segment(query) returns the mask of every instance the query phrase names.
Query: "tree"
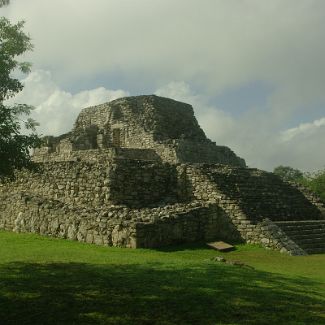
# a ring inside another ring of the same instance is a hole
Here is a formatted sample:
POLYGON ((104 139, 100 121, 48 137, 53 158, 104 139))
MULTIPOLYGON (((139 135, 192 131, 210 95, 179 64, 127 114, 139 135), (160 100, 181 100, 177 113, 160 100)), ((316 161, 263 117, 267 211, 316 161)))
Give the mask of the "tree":
POLYGON ((287 181, 292 181, 299 182, 302 178, 303 180, 303 172, 297 169, 295 169, 289 166, 283 166, 281 165, 273 169, 275 170, 273 172, 273 173, 279 176, 283 179, 287 181))
MULTIPOLYGON (((14 169, 24 167, 30 165, 30 152, 31 148, 38 146, 41 141, 35 132, 36 122, 28 117, 33 107, 23 104, 6 105, 5 101, 13 97, 23 89, 23 84, 11 75, 18 70, 24 73, 29 73, 31 65, 26 62, 18 62, 17 57, 28 51, 32 50, 32 45, 29 36, 23 32, 24 21, 21 21, 16 24, 11 24, 9 20, 4 17, 0 17, 0 177, 12 175, 14 169), (23 125, 29 134, 21 134, 23 125)), ((0 0, 0 7, 9 3, 9 0, 0 0)))
POLYGON ((323 200, 325 201, 325 169, 324 169, 311 174, 307 174, 307 175, 304 180, 304 185, 308 187, 314 192, 323 200))
POLYGON ((312 191, 323 200, 325 201, 325 169, 312 173, 304 173, 297 169, 287 166, 283 166, 281 165, 277 167, 272 171, 283 179, 287 181, 292 181, 300 184, 304 186, 312 191))
POLYGON ((8 0, 0 0, 0 7, 5 6, 3 5, 8 5, 10 1, 8 0))

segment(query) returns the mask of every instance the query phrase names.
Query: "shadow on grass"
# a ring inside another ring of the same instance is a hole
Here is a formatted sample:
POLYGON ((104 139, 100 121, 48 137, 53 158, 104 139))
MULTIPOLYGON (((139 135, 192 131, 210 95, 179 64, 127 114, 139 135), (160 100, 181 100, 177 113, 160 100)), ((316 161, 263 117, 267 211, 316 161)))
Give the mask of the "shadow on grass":
POLYGON ((208 247, 205 242, 197 242, 193 243, 187 243, 185 244, 181 243, 177 245, 164 246, 162 247, 154 248, 154 250, 162 252, 172 252, 190 250, 198 250, 207 249, 208 247))
POLYGON ((39 264, 15 263, 0 265, 0 316, 1 324, 214 324, 218 323, 283 324, 301 323, 320 324, 325 321, 321 316, 324 301, 315 290, 319 284, 303 279, 291 279, 264 272, 243 269, 238 267, 222 265, 206 262, 196 266, 167 266, 162 264, 138 265, 98 265, 67 263, 53 264, 39 264))

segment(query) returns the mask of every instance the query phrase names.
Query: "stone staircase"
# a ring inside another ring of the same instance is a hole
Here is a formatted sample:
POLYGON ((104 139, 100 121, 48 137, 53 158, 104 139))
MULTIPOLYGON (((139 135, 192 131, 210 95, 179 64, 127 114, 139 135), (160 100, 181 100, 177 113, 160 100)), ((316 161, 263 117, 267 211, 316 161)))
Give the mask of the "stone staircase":
POLYGON ((303 221, 282 221, 274 222, 286 235, 308 254, 314 254, 325 253, 325 220, 307 220, 303 221))
MULTIPOLYGON (((252 168, 245 168, 221 165, 212 165, 204 164, 197 167, 197 171, 215 188, 214 190, 222 200, 226 200, 225 205, 234 204, 245 214, 247 219, 254 223, 262 221, 266 217, 274 222, 306 220, 324 220, 321 209, 325 204, 320 202, 316 205, 303 193, 299 189, 284 181, 276 175, 265 171, 252 168)), ((206 187, 202 190, 206 191, 206 187)))

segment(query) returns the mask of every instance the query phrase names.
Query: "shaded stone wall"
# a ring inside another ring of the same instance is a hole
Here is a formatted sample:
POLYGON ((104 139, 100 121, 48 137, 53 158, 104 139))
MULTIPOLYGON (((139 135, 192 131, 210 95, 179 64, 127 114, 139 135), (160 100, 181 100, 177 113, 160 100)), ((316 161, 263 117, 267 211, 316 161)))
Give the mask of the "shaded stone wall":
POLYGON ((108 180, 108 184, 110 195, 110 201, 116 204, 124 204, 130 207, 139 207, 139 208, 152 205, 174 203, 180 200, 178 196, 178 177, 175 166, 167 163, 158 163, 129 160, 122 160, 113 164, 108 180))
POLYGON ((225 146, 218 146, 213 142, 209 140, 205 141, 198 142, 190 141, 185 139, 183 140, 178 140, 175 147, 176 155, 176 159, 178 163, 210 163, 210 164, 218 162, 220 164, 231 165, 245 167, 246 165, 244 160, 236 156, 234 152, 229 148, 225 146))
POLYGON ((243 240, 240 234, 236 228, 232 223, 228 215, 221 208, 214 204, 200 206, 200 204, 196 203, 197 207, 193 208, 188 211, 180 211, 174 210, 164 216, 160 213, 158 216, 153 213, 153 221, 148 223, 139 223, 136 225, 137 233, 137 243, 139 247, 162 247, 168 245, 192 242, 207 242, 215 240, 221 240, 231 242, 242 242, 243 240))
POLYGON ((221 165, 200 165, 195 167, 191 166, 187 167, 188 179, 192 182, 194 197, 201 199, 216 200, 221 206, 225 205, 229 209, 233 209, 233 214, 238 216, 245 215, 251 222, 255 223, 265 218, 269 218, 274 221, 317 219, 323 218, 320 208, 311 201, 307 199, 305 195, 293 186, 283 181, 275 174, 256 169, 244 168, 221 165))
POLYGON ((322 215, 322 219, 325 219, 325 202, 313 192, 308 188, 300 184, 293 182, 288 182, 290 185, 291 186, 295 188, 303 194, 308 201, 318 208, 322 215))

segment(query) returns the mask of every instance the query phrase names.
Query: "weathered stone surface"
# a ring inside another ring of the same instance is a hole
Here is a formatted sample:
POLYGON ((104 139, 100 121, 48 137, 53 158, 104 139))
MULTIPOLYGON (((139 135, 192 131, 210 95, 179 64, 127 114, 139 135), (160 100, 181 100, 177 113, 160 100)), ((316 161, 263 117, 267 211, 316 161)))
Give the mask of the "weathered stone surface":
POLYGON ((207 243, 208 246, 219 251, 229 251, 234 249, 235 248, 234 246, 229 244, 222 241, 216 241, 218 242, 213 242, 207 243))
POLYGON ((199 125, 194 115, 193 109, 190 105, 170 99, 152 95, 121 98, 101 105, 85 108, 79 115, 72 131, 59 137, 47 137, 43 147, 35 151, 35 161, 56 161, 80 159, 97 161, 106 157, 119 157, 131 159, 161 159, 170 163, 189 162, 198 163, 203 162, 227 164, 232 165, 245 166, 245 161, 234 154, 228 147, 218 146, 206 137, 199 125), (98 154, 93 155, 94 150, 100 150, 98 154))
POLYGON ((311 194, 283 181, 275 175, 260 170, 246 168, 244 161, 236 156, 229 148, 217 146, 208 139, 197 123, 190 105, 155 96, 141 96, 116 100, 110 103, 84 109, 78 118, 72 132, 58 137, 47 137, 45 146, 35 152, 35 169, 17 171, 14 180, 0 183, 0 229, 12 230, 18 232, 31 232, 101 245, 128 247, 157 247, 185 242, 215 241, 260 243, 265 247, 275 249, 294 255, 303 255, 310 249, 306 240, 306 252, 290 237, 279 222, 310 219, 324 221, 325 204, 311 194))

